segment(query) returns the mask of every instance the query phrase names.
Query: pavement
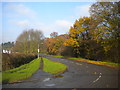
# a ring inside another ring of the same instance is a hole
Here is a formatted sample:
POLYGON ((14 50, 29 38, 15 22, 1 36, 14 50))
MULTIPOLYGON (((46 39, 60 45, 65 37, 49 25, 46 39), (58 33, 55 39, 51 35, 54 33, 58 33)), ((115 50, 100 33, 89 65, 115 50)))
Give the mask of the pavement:
POLYGON ((66 72, 57 74, 58 75, 62 76, 60 77, 54 77, 52 76, 57 75, 54 73, 48 73, 44 72, 40 69, 35 73, 29 79, 23 80, 22 81, 18 83, 9 84, 5 84, 1 87, 6 88, 118 88, 118 70, 113 68, 99 65, 97 65, 89 63, 83 62, 72 60, 59 58, 50 56, 42 55, 42 56, 47 58, 53 61, 56 61, 64 64, 68 66, 68 68, 66 72))

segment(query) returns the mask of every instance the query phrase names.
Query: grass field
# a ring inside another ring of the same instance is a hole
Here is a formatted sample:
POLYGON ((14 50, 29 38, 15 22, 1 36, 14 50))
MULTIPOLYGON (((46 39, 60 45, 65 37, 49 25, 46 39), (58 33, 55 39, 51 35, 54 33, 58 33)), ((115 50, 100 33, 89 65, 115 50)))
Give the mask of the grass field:
POLYGON ((2 73, 2 82, 4 83, 8 83, 9 82, 10 83, 25 79, 26 79, 32 76, 32 74, 36 72, 40 66, 40 59, 36 58, 38 59, 35 59, 29 63, 27 64, 25 64, 17 68, 8 70, 2 73))
POLYGON ((44 72, 55 73, 60 73, 64 72, 67 68, 67 66, 61 63, 49 60, 45 58, 43 58, 44 62, 44 66, 43 70, 44 72))
POLYGON ((90 63, 94 64, 107 66, 112 67, 119 68, 120 66, 120 64, 118 63, 109 62, 97 61, 90 60, 82 58, 69 57, 59 56, 55 56, 53 57, 64 58, 71 59, 84 62, 90 63))

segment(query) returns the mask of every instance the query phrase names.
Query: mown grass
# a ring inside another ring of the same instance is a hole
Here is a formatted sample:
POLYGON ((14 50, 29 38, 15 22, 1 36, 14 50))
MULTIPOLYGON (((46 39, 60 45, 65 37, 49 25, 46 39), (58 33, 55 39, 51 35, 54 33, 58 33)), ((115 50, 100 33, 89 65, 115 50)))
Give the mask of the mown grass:
POLYGON ((0 71, 0 84, 2 81, 2 73, 0 71))
POLYGON ((26 79, 32 76, 33 72, 34 73, 39 69, 40 65, 40 59, 38 58, 36 59, 34 59, 34 60, 27 64, 25 64, 17 68, 12 69, 4 71, 2 74, 2 82, 5 83, 9 83, 16 82, 20 80, 26 79))
POLYGON ((45 58, 43 58, 44 63, 43 70, 44 72, 55 73, 60 73, 64 72, 67 68, 67 66, 61 63, 49 60, 45 58))
MULTIPOLYGON (((26 79, 32 76, 32 74, 38 70, 40 66, 40 60, 41 62, 40 58, 38 59, 39 58, 35 59, 29 63, 27 64, 25 64, 17 68, 12 69, 4 71, 5 72, 1 73, 0 74, 2 77, 0 77, 1 82, 6 83, 10 83, 17 82, 21 80, 26 79)), ((67 68, 67 66, 61 63, 49 60, 47 58, 43 58, 43 70, 44 72, 53 73, 60 73, 64 72, 67 68)))
POLYGON ((86 62, 94 64, 107 66, 112 67, 119 68, 120 67, 120 63, 107 62, 99 61, 90 60, 82 58, 69 57, 59 56, 55 56, 53 57, 64 58, 71 59, 79 61, 86 62))

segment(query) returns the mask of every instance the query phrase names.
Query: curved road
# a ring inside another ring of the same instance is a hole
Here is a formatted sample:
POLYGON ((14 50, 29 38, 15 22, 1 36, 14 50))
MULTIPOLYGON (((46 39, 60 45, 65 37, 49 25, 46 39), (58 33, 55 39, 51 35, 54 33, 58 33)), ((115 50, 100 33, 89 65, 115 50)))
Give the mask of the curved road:
POLYGON ((75 61, 73 60, 63 59, 49 56, 41 55, 51 60, 63 63, 67 65, 68 66, 68 70, 64 73, 59 74, 63 76, 64 77, 60 77, 56 78, 52 76, 55 74, 50 73, 46 73, 39 70, 34 74, 33 75, 31 78, 24 80, 21 82, 20 83, 8 84, 3 85, 3 88, 118 88, 118 70, 109 67, 97 65, 83 62, 75 61))

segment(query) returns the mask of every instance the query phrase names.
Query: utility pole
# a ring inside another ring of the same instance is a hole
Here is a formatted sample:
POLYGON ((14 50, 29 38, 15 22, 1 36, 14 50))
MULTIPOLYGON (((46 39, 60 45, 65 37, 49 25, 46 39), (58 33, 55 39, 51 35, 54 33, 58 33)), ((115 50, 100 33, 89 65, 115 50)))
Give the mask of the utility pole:
POLYGON ((40 52, 39 47, 39 43, 38 46, 38 59, 39 57, 39 50, 40 52))

